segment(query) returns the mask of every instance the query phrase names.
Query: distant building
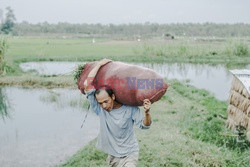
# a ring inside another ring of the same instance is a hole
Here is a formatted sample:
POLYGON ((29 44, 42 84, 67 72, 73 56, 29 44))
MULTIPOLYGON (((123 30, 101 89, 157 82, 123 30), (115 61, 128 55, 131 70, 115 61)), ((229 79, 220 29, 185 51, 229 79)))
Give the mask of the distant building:
POLYGON ((165 39, 174 39, 174 35, 171 35, 170 33, 166 33, 161 36, 165 39))

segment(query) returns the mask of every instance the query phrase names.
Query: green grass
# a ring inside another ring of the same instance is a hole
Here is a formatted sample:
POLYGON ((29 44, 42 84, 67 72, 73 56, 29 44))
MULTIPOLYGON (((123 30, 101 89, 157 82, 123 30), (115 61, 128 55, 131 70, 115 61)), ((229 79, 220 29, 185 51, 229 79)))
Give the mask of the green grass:
POLYGON ((4 90, 3 91, 1 87, 0 90, 0 118, 4 119, 10 117, 9 107, 10 107, 8 99, 6 97, 4 90))
POLYGON ((0 75, 5 74, 6 70, 5 56, 7 49, 8 45, 6 40, 5 38, 0 36, 0 75))
MULTIPOLYGON (((170 81, 170 87, 166 95, 158 102, 152 105, 151 113, 153 121, 152 127, 148 130, 143 130, 137 129, 136 131, 140 149, 140 153, 138 165, 140 167, 177 166, 223 166, 227 167, 242 166, 250 166, 250 149, 240 149, 235 141, 236 137, 228 137, 219 135, 222 133, 233 133, 225 128, 225 121, 218 116, 219 114, 226 115, 226 110, 227 106, 226 102, 218 101, 206 91, 197 89, 193 87, 183 84, 177 81, 170 81)), ((107 155, 95 148, 96 141, 93 141, 82 149, 61 166, 67 167, 88 166, 107 166, 106 161, 107 155)))
MULTIPOLYGON (((104 153, 96 149, 95 146, 96 140, 93 140, 86 146, 82 149, 78 151, 78 154, 77 154, 68 161, 67 164, 61 165, 62 166, 67 166, 78 167, 76 166, 83 167, 97 167, 107 166, 105 162, 105 160, 107 157, 108 156, 104 153)), ((59 164, 58 166, 60 166, 59 164)))
POLYGON ((202 90, 198 90, 190 86, 186 85, 189 89, 186 89, 180 82, 174 82, 173 87, 178 93, 191 100, 197 102, 204 107, 199 109, 195 103, 188 108, 187 109, 189 112, 184 113, 180 126, 187 128, 186 132, 193 136, 193 137, 205 142, 211 142, 219 146, 224 146, 228 148, 237 152, 243 151, 245 149, 249 149, 244 145, 246 144, 250 146, 247 140, 242 146, 236 142, 236 139, 231 137, 224 137, 223 134, 233 133, 230 131, 225 129, 224 125, 225 125, 223 118, 228 116, 226 112, 227 110, 227 103, 223 101, 219 101, 215 99, 215 97, 209 95, 208 91, 202 90), (189 120, 185 118, 188 117, 193 118, 189 120), (197 119, 200 121, 192 121, 197 119))
POLYGON ((206 63, 209 62, 220 63, 225 62, 225 58, 230 60, 226 61, 244 62, 246 60, 250 62, 248 49, 249 45, 246 39, 242 40, 230 39, 225 39, 221 41, 213 40, 215 41, 207 40, 199 40, 191 38, 181 38, 174 40, 146 40, 141 42, 133 41, 122 41, 107 39, 97 39, 95 44, 92 43, 92 39, 87 38, 75 39, 50 38, 46 37, 42 38, 36 37, 11 37, 8 39, 10 47, 8 53, 7 51, 6 59, 9 63, 29 61, 51 61, 55 60, 68 61, 89 61, 98 60, 105 57, 116 60, 129 61, 140 61, 152 62, 150 61, 159 62, 165 61, 200 62, 206 63))
POLYGON ((49 88, 47 89, 54 88, 65 88, 63 87, 72 88, 76 88, 77 90, 77 86, 74 80, 72 75, 68 76, 56 76, 46 77, 38 76, 27 74, 22 74, 24 75, 14 76, 8 76, 0 77, 0 86, 15 86, 31 88, 49 88))
POLYGON ((195 63, 218 64, 226 64, 226 67, 230 68, 240 66, 244 66, 250 63, 250 54, 248 50, 249 46, 249 40, 245 39, 226 39, 217 40, 216 38, 213 40, 206 40, 206 38, 178 38, 174 40, 151 39, 140 42, 134 41, 117 40, 97 38, 96 43, 92 43, 92 39, 88 38, 70 38, 62 39, 64 38, 34 37, 9 37, 8 40, 9 46, 8 51, 5 55, 5 70, 8 76, 16 76, 23 75, 23 71, 19 68, 19 64, 23 62, 36 61, 92 61, 99 60, 103 58, 108 58, 113 60, 129 62, 145 62, 168 63, 195 63))
POLYGON ((95 44, 91 43, 92 39, 63 39, 43 38, 29 37, 31 38, 22 37, 20 38, 14 37, 9 39, 10 43, 10 49, 7 55, 9 61, 13 62, 32 61, 41 61, 48 60, 46 61, 55 60, 73 61, 82 60, 90 60, 99 59, 102 57, 109 57, 118 58, 122 56, 129 56, 133 55, 131 48, 137 45, 133 42, 124 44, 122 42, 104 41, 100 39, 95 44))
POLYGON ((151 39, 140 42, 130 40, 117 40, 98 38, 96 39, 96 43, 92 43, 92 39, 88 38, 70 38, 62 39, 64 38, 34 37, 9 37, 8 42, 9 46, 8 51, 5 55, 5 71, 8 76, 13 76, 23 75, 23 71, 19 68, 19 64, 23 62, 36 61, 92 61, 99 60, 103 58, 108 58, 113 60, 129 62, 145 62, 168 63, 195 63, 218 64, 226 64, 227 67, 238 66, 243 66, 250 63, 250 54, 248 50, 249 46, 249 40, 245 39, 226 39, 217 40, 216 38, 213 40, 206 40, 206 38, 178 38, 174 40, 151 39))

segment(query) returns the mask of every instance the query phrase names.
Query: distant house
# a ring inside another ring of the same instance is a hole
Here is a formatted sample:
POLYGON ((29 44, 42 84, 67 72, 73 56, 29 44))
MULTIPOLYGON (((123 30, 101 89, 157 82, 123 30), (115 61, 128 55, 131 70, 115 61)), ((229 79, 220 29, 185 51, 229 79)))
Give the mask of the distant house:
POLYGON ((166 33, 161 36, 165 39, 172 39, 173 40, 174 39, 174 35, 171 35, 170 33, 166 33))
POLYGON ((233 129, 235 130, 238 126, 242 128, 246 131, 248 140, 250 140, 250 70, 231 70, 230 72, 232 73, 234 77, 232 83, 229 99, 229 105, 227 111, 228 115, 227 124, 228 128, 233 129))

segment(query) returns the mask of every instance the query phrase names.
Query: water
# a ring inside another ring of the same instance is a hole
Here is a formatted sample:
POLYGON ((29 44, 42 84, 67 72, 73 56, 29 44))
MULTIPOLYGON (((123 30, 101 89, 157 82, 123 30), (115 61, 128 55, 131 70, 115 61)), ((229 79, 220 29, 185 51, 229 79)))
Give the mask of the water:
MULTIPOLYGON (((215 66, 200 64, 179 64, 175 63, 169 64, 145 63, 136 63, 134 64, 153 69, 155 71, 168 79, 177 79, 182 81, 184 80, 188 80, 190 84, 198 88, 206 89, 210 92, 217 98, 220 100, 227 100, 229 95, 229 91, 231 86, 231 82, 233 77, 232 75, 224 65, 215 65, 215 66)), ((76 68, 79 62, 30 62, 28 63, 24 63, 20 65, 24 71, 33 70, 37 71, 41 75, 56 75, 72 73, 72 70, 76 68)), ((244 68, 250 69, 250 64, 244 68)), ((82 64, 85 62, 81 63, 82 64)))
POLYGON ((192 85, 198 88, 207 90, 218 99, 221 100, 227 100, 228 98, 232 80, 233 77, 231 73, 222 65, 210 66, 212 65, 190 64, 178 64, 174 63, 176 64, 164 64, 160 65, 156 64, 141 64, 145 67, 151 68, 152 69, 156 71, 160 74, 168 79, 176 79, 182 81, 188 81, 190 85, 192 85))
POLYGON ((6 101, 10 104, 8 110, 8 116, 5 116, 2 120, 0 116, 0 166, 9 167, 17 166, 20 167, 37 167, 52 166, 64 162, 66 159, 74 154, 82 147, 97 136, 99 129, 99 119, 94 113, 90 112, 82 129, 80 128, 84 117, 86 113, 79 105, 83 105, 79 103, 85 100, 78 90, 56 89, 49 91, 45 89, 35 89, 3 88, 0 90, 4 93, 6 101))
POLYGON ((58 75, 62 74, 67 75, 71 74, 74 70, 79 64, 83 64, 84 63, 74 62, 30 62, 26 63, 22 63, 20 64, 20 68, 25 72, 34 71, 40 75, 58 75))

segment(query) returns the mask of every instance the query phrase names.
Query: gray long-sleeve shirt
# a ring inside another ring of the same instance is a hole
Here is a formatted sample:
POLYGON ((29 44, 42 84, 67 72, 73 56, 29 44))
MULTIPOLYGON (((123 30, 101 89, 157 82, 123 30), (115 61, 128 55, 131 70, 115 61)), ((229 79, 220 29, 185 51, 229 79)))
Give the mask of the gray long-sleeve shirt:
POLYGON ((94 95, 95 89, 87 91, 86 95, 90 103, 92 110, 99 116, 100 120, 100 131, 99 133, 96 147, 110 155, 117 157, 121 157, 126 156, 132 153, 139 151, 138 142, 137 142, 133 126, 136 125, 142 129, 147 129, 151 126, 145 126, 143 122, 144 118, 139 108, 139 107, 124 105, 117 109, 114 109, 109 112, 100 107, 94 95))

